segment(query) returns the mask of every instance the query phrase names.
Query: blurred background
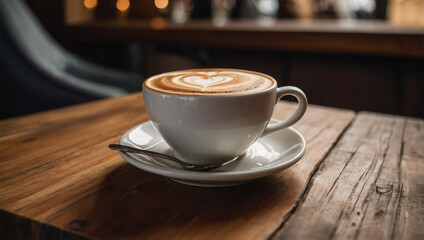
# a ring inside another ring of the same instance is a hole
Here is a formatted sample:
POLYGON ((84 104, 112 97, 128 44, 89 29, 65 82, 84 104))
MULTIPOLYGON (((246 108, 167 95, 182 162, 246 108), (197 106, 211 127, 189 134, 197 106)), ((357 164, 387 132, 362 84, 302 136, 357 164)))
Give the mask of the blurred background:
POLYGON ((21 0, 13 1, 1 0, 1 66, 0 70, 1 84, 0 118, 7 118, 103 98, 118 96, 139 91, 143 80, 152 75, 173 70, 216 67, 248 69, 265 73, 274 77, 280 86, 293 85, 304 90, 311 104, 315 104, 352 109, 356 111, 371 111, 420 117, 424 117, 424 0, 152 0, 21 0))

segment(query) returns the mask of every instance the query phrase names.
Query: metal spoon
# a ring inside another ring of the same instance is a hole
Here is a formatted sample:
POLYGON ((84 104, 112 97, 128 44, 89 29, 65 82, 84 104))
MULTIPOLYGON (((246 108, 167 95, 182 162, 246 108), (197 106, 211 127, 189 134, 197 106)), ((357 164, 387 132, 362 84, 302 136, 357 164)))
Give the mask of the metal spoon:
POLYGON ((192 164, 184 162, 172 156, 156 152, 149 151, 118 144, 111 144, 110 143, 109 148, 113 150, 117 150, 123 152, 135 153, 157 157, 175 162, 181 165, 184 169, 188 170, 197 171, 203 171, 210 170, 214 168, 216 168, 222 165, 224 163, 208 164, 204 165, 192 164))

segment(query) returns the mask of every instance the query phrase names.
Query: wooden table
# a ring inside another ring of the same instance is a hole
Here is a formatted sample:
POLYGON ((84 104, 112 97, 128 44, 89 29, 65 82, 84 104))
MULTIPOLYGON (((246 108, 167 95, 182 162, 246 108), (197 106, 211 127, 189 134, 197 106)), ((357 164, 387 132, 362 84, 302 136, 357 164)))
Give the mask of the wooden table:
POLYGON ((136 42, 173 45, 177 44, 191 46, 214 47, 222 47, 226 48, 283 51, 332 53, 391 56, 419 58, 424 58, 424 28, 411 26, 397 26, 385 21, 347 21, 325 20, 302 21, 296 20, 281 20, 271 23, 263 23, 252 20, 244 20, 232 21, 221 27, 215 26, 209 21, 194 20, 183 24, 177 24, 161 19, 146 20, 142 19, 107 19, 101 20, 97 19, 92 21, 75 23, 66 25, 60 32, 61 38, 74 41, 92 42, 96 43, 103 42, 136 42))
MULTIPOLYGON (((307 140, 307 149, 303 158, 293 166, 277 174, 241 186, 221 188, 202 188, 183 185, 143 171, 125 162, 118 153, 108 149, 106 145, 117 142, 122 134, 135 125, 148 120, 140 93, 124 97, 99 101, 2 121, 0 127, 0 239, 38 238, 43 239, 79 239, 84 238, 107 239, 424 239, 424 120, 366 112, 356 113, 346 110, 311 105, 302 120, 294 126, 307 140)), ((273 117, 279 119, 285 118, 295 107, 293 103, 279 102, 273 117)))

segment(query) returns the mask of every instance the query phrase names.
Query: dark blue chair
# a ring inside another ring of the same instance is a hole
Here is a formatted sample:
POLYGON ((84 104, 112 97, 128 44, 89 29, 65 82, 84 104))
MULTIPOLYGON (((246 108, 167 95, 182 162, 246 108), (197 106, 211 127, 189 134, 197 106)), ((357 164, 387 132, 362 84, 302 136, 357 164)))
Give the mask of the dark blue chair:
POLYGON ((83 102, 104 98, 116 97, 140 90, 143 78, 137 74, 126 73, 104 68, 84 60, 68 52, 53 40, 41 25, 38 20, 21 0, 0 0, 0 77, 1 82, 0 89, 1 99, 0 103, 2 118, 30 113, 83 102))

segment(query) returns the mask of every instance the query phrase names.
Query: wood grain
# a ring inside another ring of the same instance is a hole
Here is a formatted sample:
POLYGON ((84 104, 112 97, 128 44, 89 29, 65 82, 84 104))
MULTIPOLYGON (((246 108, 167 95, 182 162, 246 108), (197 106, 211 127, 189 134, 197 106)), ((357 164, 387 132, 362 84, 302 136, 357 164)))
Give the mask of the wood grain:
POLYGON ((9 178, 13 176, 36 168, 49 163, 64 156, 78 151, 106 139, 117 138, 122 134, 130 127, 136 124, 148 120, 147 114, 143 110, 143 106, 141 95, 131 95, 120 100, 122 101, 116 101, 113 99, 102 100, 95 103, 90 103, 32 115, 27 117, 21 117, 5 120, 0 122, 0 139, 1 143, 0 148, 1 153, 0 172, 0 180, 9 178), (134 104, 125 105, 126 102, 134 102, 134 104), (17 147, 21 147, 23 151, 17 151, 17 147))
POLYGON ((400 202, 399 212, 395 231, 394 232, 395 239, 424 239, 424 217, 424 149, 424 121, 421 119, 408 119, 406 123, 405 132, 403 139, 403 146, 402 151, 400 179, 403 187, 400 202))
POLYGON ((415 119, 371 113, 360 113, 332 151, 319 168, 312 180, 299 206, 283 224, 279 232, 274 237, 278 239, 424 239, 424 232, 422 226, 424 213, 423 206, 424 189, 422 188, 424 155, 424 121, 420 119, 415 119))
MULTIPOLYGON (((312 176, 321 162, 327 156, 355 115, 352 111, 314 106, 309 107, 305 116, 294 127, 303 134, 307 142, 307 150, 302 160, 290 168, 278 174, 244 185, 236 187, 211 189, 185 186, 140 170, 125 162, 118 153, 108 150, 107 145, 118 141, 121 135, 133 126, 147 120, 147 116, 141 98, 141 94, 135 94, 124 97, 96 102, 4 121, 0 122, 0 192, 0 208, 4 211, 84 237, 106 239, 130 239, 137 238, 160 239, 172 238, 193 239, 265 239, 271 236, 297 204, 312 176)), ((297 107, 293 103, 281 102, 276 107, 274 118, 283 119, 297 107)))
POLYGON ((0 210, 0 239, 11 239, 15 240, 22 239, 44 239, 67 240, 84 240, 89 238, 83 237, 47 224, 43 224, 36 221, 7 212, 0 210))

